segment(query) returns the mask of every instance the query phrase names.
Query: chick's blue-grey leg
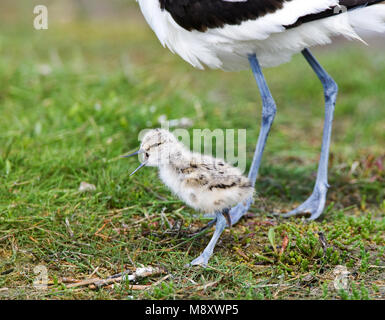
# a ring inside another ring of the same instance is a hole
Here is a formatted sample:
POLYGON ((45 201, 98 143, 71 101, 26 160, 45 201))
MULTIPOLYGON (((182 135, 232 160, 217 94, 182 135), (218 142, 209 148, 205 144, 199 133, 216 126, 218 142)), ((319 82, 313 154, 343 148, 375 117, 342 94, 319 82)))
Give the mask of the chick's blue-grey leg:
MULTIPOLYGON (((276 105, 263 74, 262 69, 255 54, 249 56, 249 60, 252 71, 258 85, 262 101, 262 121, 258 140, 251 167, 248 176, 253 186, 255 185, 267 139, 277 111, 276 105)), ((231 209, 230 213, 232 224, 237 223, 242 216, 247 212, 252 203, 252 199, 250 199, 244 204, 241 203, 231 209)))
POLYGON ((202 253, 199 257, 195 259, 189 264, 186 266, 195 266, 193 265, 207 266, 209 260, 213 253, 216 244, 227 224, 226 218, 221 214, 218 214, 216 218, 216 225, 214 233, 209 243, 202 253))
POLYGON ((215 225, 215 224, 217 220, 216 216, 215 218, 208 222, 207 225, 201 228, 197 231, 192 234, 191 236, 195 236, 210 228, 214 225, 215 225))
POLYGON ((333 117, 338 91, 338 87, 336 83, 326 71, 322 67, 308 49, 305 49, 302 53, 320 80, 324 88, 325 104, 325 120, 323 132, 323 136, 321 153, 316 180, 312 195, 302 204, 291 212, 283 215, 283 217, 289 217, 304 213, 310 213, 311 215, 309 219, 314 220, 318 218, 322 213, 325 207, 327 191, 329 187, 328 180, 328 165, 330 145, 331 138, 333 117))

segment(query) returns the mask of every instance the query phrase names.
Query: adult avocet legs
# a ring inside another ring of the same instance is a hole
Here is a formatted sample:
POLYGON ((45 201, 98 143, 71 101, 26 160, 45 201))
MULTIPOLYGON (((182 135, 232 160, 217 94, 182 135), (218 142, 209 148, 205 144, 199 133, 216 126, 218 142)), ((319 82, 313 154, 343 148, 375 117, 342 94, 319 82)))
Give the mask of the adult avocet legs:
MULTIPOLYGON (((321 155, 316 182, 312 195, 296 209, 282 217, 289 217, 304 212, 310 213, 310 219, 315 219, 320 216, 324 207, 328 187, 327 172, 334 106, 337 94, 337 85, 306 48, 330 43, 334 37, 339 36, 360 40, 359 31, 385 32, 385 5, 381 4, 382 0, 228 0, 138 0, 145 19, 158 37, 161 43, 196 68, 202 69, 206 66, 212 69, 220 69, 234 71, 251 67, 259 87, 263 103, 262 122, 259 138, 249 176, 250 183, 255 184, 264 148, 276 111, 276 107, 265 80, 260 67, 274 67, 290 60, 291 56, 301 51, 322 82, 326 100, 326 113, 321 155), (256 53, 248 57, 247 53, 256 53)), ((222 218, 218 218, 214 235, 204 252, 193 264, 206 264, 219 237, 226 225, 222 218)), ((230 212, 230 221, 234 225, 245 213, 253 201, 249 200, 232 208, 230 212)))
POLYGON ((328 164, 330 144, 331 138, 333 117, 338 90, 338 87, 336 83, 332 78, 322 67, 308 49, 304 49, 302 53, 320 80, 324 88, 325 104, 325 120, 323 132, 323 136, 321 153, 316 180, 312 195, 301 205, 289 213, 282 215, 284 217, 288 217, 303 213, 310 213, 311 215, 309 219, 314 220, 318 218, 322 213, 325 207, 327 191, 329 187, 328 180, 328 164))
MULTIPOLYGON (((260 91, 262 102, 262 119, 259 137, 248 177, 254 187, 258 175, 263 153, 269 133, 275 117, 277 108, 268 86, 257 58, 255 54, 251 54, 249 58, 250 65, 260 91)), ((246 212, 249 208, 252 202, 251 199, 244 205, 240 203, 230 211, 231 221, 235 224, 246 212)))

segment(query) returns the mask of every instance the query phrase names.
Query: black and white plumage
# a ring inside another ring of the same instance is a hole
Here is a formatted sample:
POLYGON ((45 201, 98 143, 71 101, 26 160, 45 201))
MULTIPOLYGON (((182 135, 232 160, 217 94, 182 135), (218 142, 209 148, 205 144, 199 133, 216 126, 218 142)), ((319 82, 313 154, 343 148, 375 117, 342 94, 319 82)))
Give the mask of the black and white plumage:
POLYGON ((380 5, 374 6, 370 5, 381 1, 359 0, 138 0, 144 16, 162 44, 194 66, 201 69, 205 66, 215 69, 236 70, 245 69, 249 67, 247 55, 255 52, 262 67, 271 67, 289 61, 292 55, 312 46, 330 43, 333 36, 344 36, 348 38, 360 39, 357 33, 361 30, 368 30, 380 32, 384 31, 385 7, 380 5), (344 12, 345 8, 352 9, 363 5, 367 7, 338 14, 340 10, 344 12))
MULTIPOLYGON (((316 179, 313 191, 307 200, 295 209, 282 216, 287 217, 309 212, 311 220, 317 219, 322 213, 325 207, 328 185, 328 163, 334 110, 339 86, 322 67, 307 48, 317 45, 329 44, 335 36, 343 36, 347 38, 363 41, 359 35, 361 31, 385 33, 385 5, 377 0, 137 0, 144 16, 162 44, 195 67, 202 69, 206 66, 213 69, 236 70, 251 68, 259 88, 262 100, 262 123, 256 149, 248 177, 253 187, 257 178, 266 142, 277 111, 276 105, 262 72, 262 67, 272 67, 289 61, 293 54, 301 52, 323 85, 325 100, 325 120, 321 152, 316 179)), ((226 226, 226 219, 217 215, 215 232, 210 242, 201 255, 193 261, 190 265, 206 265, 222 232, 226 226)), ((229 212, 231 224, 235 224, 247 211, 252 203, 252 198, 233 207, 229 212)))

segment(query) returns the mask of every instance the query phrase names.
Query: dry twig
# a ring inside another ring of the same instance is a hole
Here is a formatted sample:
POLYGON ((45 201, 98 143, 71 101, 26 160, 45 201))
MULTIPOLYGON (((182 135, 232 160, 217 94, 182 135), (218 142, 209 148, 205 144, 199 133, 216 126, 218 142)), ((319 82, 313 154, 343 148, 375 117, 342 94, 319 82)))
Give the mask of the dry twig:
MULTIPOLYGON (((64 283, 68 283, 70 279, 74 281, 66 286, 68 288, 74 288, 87 286, 91 286, 91 288, 98 288, 108 286, 112 284, 119 283, 123 281, 134 281, 138 278, 143 278, 157 275, 165 273, 165 270, 160 268, 146 267, 148 268, 137 268, 133 274, 129 274, 129 272, 123 272, 119 274, 111 276, 107 279, 93 278, 80 281, 72 279, 63 278, 62 281, 64 283)), ((153 285, 132 285, 129 289, 136 290, 143 290, 153 285)))

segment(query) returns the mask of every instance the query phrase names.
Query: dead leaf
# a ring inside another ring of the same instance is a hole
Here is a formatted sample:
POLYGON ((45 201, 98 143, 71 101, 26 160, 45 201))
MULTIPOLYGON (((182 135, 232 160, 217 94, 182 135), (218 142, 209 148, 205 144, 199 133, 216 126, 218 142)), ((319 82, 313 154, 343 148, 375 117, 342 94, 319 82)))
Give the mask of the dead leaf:
POLYGON ((285 251, 289 243, 289 239, 287 235, 288 234, 284 234, 284 239, 283 237, 282 245, 280 251, 280 255, 282 255, 285 251))

